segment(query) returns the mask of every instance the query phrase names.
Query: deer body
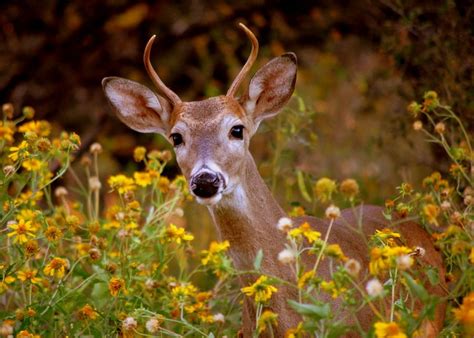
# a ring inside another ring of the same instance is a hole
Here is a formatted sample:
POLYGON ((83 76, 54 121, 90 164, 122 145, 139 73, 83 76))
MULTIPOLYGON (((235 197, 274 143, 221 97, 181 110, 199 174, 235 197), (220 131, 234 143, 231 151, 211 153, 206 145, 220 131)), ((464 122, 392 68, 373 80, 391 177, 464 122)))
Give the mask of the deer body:
MULTIPOLYGON (((294 281, 294 277, 289 267, 279 262, 277 256, 284 246, 287 236, 276 228, 279 218, 287 216, 271 194, 260 175, 249 151, 249 141, 262 121, 277 114, 290 98, 293 92, 296 78, 296 56, 290 52, 272 60, 260 69, 251 80, 247 91, 238 99, 235 94, 256 58, 258 43, 254 35, 245 26, 240 25, 252 42, 252 51, 248 60, 225 96, 220 96, 193 102, 182 102, 177 95, 164 85, 151 65, 149 58, 154 37, 149 41, 144 54, 145 66, 159 93, 155 93, 146 87, 135 82, 120 78, 105 78, 102 83, 106 95, 119 118, 132 129, 142 132, 157 132, 163 134, 174 145, 178 163, 197 201, 207 206, 216 226, 219 238, 230 242, 230 254, 238 270, 251 270, 257 253, 261 248, 263 252, 262 271, 266 274, 276 276, 284 280, 294 281)), ((364 234, 368 236, 387 225, 379 207, 359 207, 355 213, 350 209, 342 213, 343 221, 335 222, 328 242, 339 244, 346 255, 360 261, 364 265, 368 264, 367 250, 365 240, 357 237, 349 227, 358 224, 358 219, 361 214, 364 234)), ((301 318, 287 306, 287 300, 296 298, 295 290, 281 286, 270 302, 270 308, 278 315, 279 323, 274 332, 276 337, 282 337, 289 328, 296 327, 301 318)), ((423 259, 429 264, 438 267, 442 282, 444 278, 441 256, 435 250, 428 235, 419 225, 412 223, 402 223, 397 227, 410 246, 423 246, 427 251, 423 259)), ((250 337, 255 327, 255 310, 252 303, 246 299, 243 311, 243 337, 250 337)), ((328 226, 326 222, 313 218, 295 220, 296 224, 307 221, 324 236, 328 226)), ((439 306, 435 323, 426 329, 436 333, 443 321, 443 308, 439 306)), ((364 309, 358 313, 358 320, 368 326, 372 319, 370 312, 364 309)), ((330 271, 323 261, 317 273, 327 281, 330 277, 330 271)), ((250 276, 242 276, 241 281, 242 286, 247 286, 255 279, 250 276)), ((442 291, 439 286, 430 291, 439 295, 442 291)), ((309 265, 314 264, 308 256, 305 261, 309 265)), ((354 318, 347 318, 347 323, 351 322, 354 318)))

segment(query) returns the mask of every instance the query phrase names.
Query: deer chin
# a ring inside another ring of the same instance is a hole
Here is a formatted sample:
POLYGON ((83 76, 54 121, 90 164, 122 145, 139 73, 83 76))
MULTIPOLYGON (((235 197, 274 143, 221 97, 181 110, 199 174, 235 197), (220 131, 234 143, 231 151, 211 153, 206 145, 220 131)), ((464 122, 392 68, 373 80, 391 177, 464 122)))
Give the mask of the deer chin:
POLYGON ((197 202, 202 205, 208 206, 212 206, 217 204, 222 198, 222 192, 218 192, 213 196, 208 198, 204 198, 196 196, 195 197, 197 202))

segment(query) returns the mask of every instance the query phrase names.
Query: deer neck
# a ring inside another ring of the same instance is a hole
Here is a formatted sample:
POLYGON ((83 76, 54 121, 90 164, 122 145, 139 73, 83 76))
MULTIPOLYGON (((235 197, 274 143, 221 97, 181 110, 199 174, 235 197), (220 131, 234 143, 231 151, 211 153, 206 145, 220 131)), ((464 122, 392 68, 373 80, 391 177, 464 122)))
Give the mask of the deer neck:
POLYGON ((272 195, 259 173, 253 159, 250 154, 246 158, 240 181, 232 192, 224 196, 219 203, 208 208, 216 226, 220 240, 228 240, 230 244, 230 254, 236 267, 242 270, 251 269, 257 252, 262 248, 264 256, 262 268, 266 270, 277 270, 275 263, 278 254, 284 247, 285 236, 276 228, 278 220, 286 215, 272 195))

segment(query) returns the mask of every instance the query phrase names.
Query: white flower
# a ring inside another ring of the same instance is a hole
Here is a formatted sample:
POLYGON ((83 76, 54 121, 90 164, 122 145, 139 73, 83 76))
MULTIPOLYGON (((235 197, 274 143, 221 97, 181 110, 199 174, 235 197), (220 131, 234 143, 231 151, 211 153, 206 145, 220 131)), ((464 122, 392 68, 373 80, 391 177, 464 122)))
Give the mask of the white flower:
POLYGON ((375 278, 367 282, 366 289, 366 290, 369 296, 374 297, 380 296, 383 292, 383 287, 379 280, 375 278))
POLYGON ((422 257, 425 255, 426 251, 423 247, 415 247, 413 254, 417 256, 422 257))
POLYGON ((340 210, 337 206, 331 205, 326 209, 325 214, 325 216, 330 219, 335 219, 341 216, 341 214, 340 210))
POLYGON ((224 323, 225 322, 225 318, 223 314, 222 313, 218 313, 213 315, 213 321, 216 322, 224 323))
POLYGON ((93 176, 89 178, 89 186, 92 192, 93 191, 97 191, 101 189, 101 183, 98 177, 97 176, 93 176))
POLYGON ((124 319, 122 323, 122 328, 126 331, 132 331, 137 328, 138 325, 136 320, 132 317, 128 317, 124 319))
POLYGON ((451 207, 451 205, 449 201, 443 201, 440 206, 441 206, 441 209, 444 210, 449 210, 451 207))
POLYGON ((283 249, 278 255, 278 259, 281 263, 285 264, 289 264, 295 261, 296 255, 294 251, 290 249, 283 249))
POLYGON ((280 218, 277 224, 277 227, 280 231, 287 232, 293 227, 293 223, 291 219, 287 217, 284 217, 280 218))
POLYGON ((160 323, 157 318, 152 318, 146 322, 145 326, 148 332, 153 333, 157 333, 160 328, 160 323))
POLYGON ((418 131, 422 129, 423 127, 423 125, 421 121, 419 120, 418 120, 414 122, 413 125, 413 129, 416 131, 418 131))
POLYGON ((351 258, 346 261, 344 266, 348 273, 353 277, 357 277, 361 269, 361 265, 359 261, 356 260, 351 258))
POLYGON ((396 258, 397 267, 402 270, 406 270, 410 268, 413 264, 413 259, 411 256, 407 255, 401 255, 396 258))

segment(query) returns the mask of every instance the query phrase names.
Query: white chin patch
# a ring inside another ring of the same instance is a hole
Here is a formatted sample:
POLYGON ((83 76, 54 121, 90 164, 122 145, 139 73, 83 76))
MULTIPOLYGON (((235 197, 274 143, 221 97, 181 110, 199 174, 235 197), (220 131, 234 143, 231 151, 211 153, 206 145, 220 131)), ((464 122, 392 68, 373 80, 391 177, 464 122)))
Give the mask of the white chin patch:
POLYGON ((195 195, 196 200, 198 203, 203 205, 210 206, 217 204, 221 199, 222 198, 222 194, 223 193, 219 192, 217 194, 210 198, 203 198, 196 196, 195 195))

